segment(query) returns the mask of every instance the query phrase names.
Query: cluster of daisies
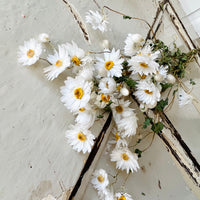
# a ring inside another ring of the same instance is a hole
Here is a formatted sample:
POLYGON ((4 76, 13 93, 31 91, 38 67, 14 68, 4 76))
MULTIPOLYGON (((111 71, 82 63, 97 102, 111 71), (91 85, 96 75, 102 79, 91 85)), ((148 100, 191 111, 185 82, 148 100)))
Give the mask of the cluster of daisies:
MULTIPOLYGON (((24 42, 24 45, 19 47, 18 56, 18 62, 24 65, 32 65, 40 60, 48 62, 48 67, 44 68, 44 73, 48 80, 53 80, 66 70, 70 70, 71 76, 67 76, 63 86, 60 91, 62 95, 61 100, 65 106, 75 117, 75 124, 70 126, 66 133, 67 140, 74 150, 84 153, 91 152, 95 139, 95 135, 91 132, 91 128, 97 119, 97 116, 101 116, 104 111, 109 108, 112 113, 116 126, 114 133, 115 139, 111 142, 114 146, 110 154, 110 160, 116 163, 116 168, 127 171, 127 173, 137 171, 139 167, 137 155, 128 149, 130 138, 136 134, 137 130, 137 117, 131 105, 130 94, 136 97, 140 105, 140 109, 143 111, 154 108, 161 99, 161 84, 166 83, 174 84, 176 80, 174 76, 168 73, 168 66, 160 66, 157 61, 161 55, 161 51, 153 51, 149 44, 144 45, 144 40, 142 36, 138 34, 129 34, 125 40, 125 45, 122 51, 114 49, 105 48, 104 53, 97 56, 83 50, 74 42, 59 45, 45 58, 42 57, 44 51, 47 52, 48 44, 52 45, 47 34, 43 33, 38 36, 38 38, 24 42), (135 90, 131 90, 125 81, 118 81, 125 76, 136 82, 135 90)), ((118 193, 114 195, 107 187, 109 183, 106 172, 103 169, 95 171, 92 183, 97 190, 101 199, 131 200, 131 195, 118 193)), ((98 29, 103 32, 107 30, 107 20, 105 15, 102 15, 98 12, 89 11, 86 17, 86 22, 92 25, 92 29, 98 29)), ((191 101, 191 97, 184 98, 184 91, 181 91, 180 99, 181 103, 191 101)))
POLYGON ((113 190, 110 186, 109 188, 109 182, 108 175, 104 169, 98 169, 100 170, 95 170, 92 177, 91 182, 94 188, 97 190, 99 199, 102 200, 133 200, 131 196, 131 195, 128 194, 123 192, 118 192, 114 194, 113 190))

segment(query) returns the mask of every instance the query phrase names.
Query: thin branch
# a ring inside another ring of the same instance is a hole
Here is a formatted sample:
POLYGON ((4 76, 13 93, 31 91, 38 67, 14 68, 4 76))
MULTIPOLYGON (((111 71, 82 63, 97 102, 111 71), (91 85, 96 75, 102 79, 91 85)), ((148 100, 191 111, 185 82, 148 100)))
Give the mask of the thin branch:
POLYGON ((98 4, 96 0, 93 0, 93 1, 100 10, 101 8, 99 4, 98 4))
POLYGON ((51 65, 53 64, 51 63, 47 60, 48 59, 43 58, 40 57, 39 59, 44 61, 51 65))
MULTIPOLYGON (((139 18, 134 17, 130 17, 131 19, 138 20, 142 21, 147 24, 151 31, 153 35, 153 37, 156 41, 156 37, 152 27, 146 20, 139 18)), ((123 16, 127 16, 127 15, 118 11, 112 9, 107 6, 104 6, 103 9, 105 8, 111 11, 123 16)))

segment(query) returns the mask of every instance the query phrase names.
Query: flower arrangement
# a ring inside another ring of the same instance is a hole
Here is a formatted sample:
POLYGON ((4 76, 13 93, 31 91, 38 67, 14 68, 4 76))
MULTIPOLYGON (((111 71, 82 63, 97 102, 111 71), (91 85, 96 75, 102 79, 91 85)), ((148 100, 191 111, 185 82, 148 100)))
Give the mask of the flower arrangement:
MULTIPOLYGON (((187 66, 195 57, 199 50, 194 49, 187 53, 183 53, 175 44, 171 49, 162 42, 156 38, 151 27, 145 20, 131 17, 105 6, 101 11, 89 11, 86 16, 85 21, 94 29, 103 33, 107 31, 108 18, 104 11, 106 9, 116 13, 122 15, 124 19, 136 19, 144 22, 149 26, 153 36, 152 40, 145 40, 140 34, 134 33, 130 33, 126 36, 123 49, 109 48, 109 41, 105 40, 103 43, 104 47, 104 52, 96 52, 86 51, 82 49, 74 42, 62 44, 55 47, 51 43, 49 35, 44 33, 39 35, 37 39, 31 39, 19 47, 18 56, 18 62, 23 65, 27 66, 35 64, 39 60, 45 61, 50 65, 44 69, 44 73, 47 79, 52 81, 60 75, 63 71, 68 70, 72 75, 67 77, 63 87, 60 90, 62 95, 61 100, 66 108, 75 116, 75 124, 70 126, 66 133, 66 137, 69 144, 75 151, 85 153, 90 153, 95 142, 95 137, 90 130, 96 120, 103 118, 106 112, 111 113, 115 122, 113 132, 115 140, 107 142, 113 146, 110 152, 110 160, 116 163, 116 168, 120 170, 124 170, 127 174, 135 172, 140 168, 138 160, 146 149, 142 150, 136 148, 133 150, 130 146, 135 146, 145 138, 138 139, 135 145, 130 143, 130 138, 137 134, 138 124, 138 118, 134 110, 131 105, 132 101, 136 101, 142 113, 152 111, 156 117, 147 117, 143 123, 143 129, 150 127, 152 138, 152 142, 155 135, 161 133, 165 125, 163 123, 159 114, 170 108, 173 103, 175 95, 178 93, 179 105, 183 106, 194 101, 198 101, 190 92, 182 81, 184 77, 187 66), (44 51, 51 51, 52 47, 55 49, 45 58, 41 57, 44 51), (51 48, 47 48, 49 43, 51 48)), ((132 200, 131 196, 125 192, 121 193, 114 193, 109 185, 108 175, 104 169, 94 171, 91 183, 98 192, 99 199, 114 200, 132 200)), ((191 86, 195 85, 194 81, 190 79, 191 86)))

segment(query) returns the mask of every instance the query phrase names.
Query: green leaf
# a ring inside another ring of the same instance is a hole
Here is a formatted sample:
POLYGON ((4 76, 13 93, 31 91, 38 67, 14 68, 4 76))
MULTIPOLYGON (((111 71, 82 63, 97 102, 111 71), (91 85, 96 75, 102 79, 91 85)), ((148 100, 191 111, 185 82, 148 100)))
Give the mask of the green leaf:
POLYGON ((98 115, 97 118, 100 118, 98 119, 105 117, 102 115, 98 115))
POLYGON ((135 153, 139 156, 137 157, 140 158, 142 153, 142 151, 138 149, 135 149, 135 153))
POLYGON ((157 134, 161 131, 162 131, 162 130, 164 127, 163 123, 159 122, 158 123, 154 123, 151 128, 151 130, 157 134))
POLYGON ((140 193, 144 196, 145 196, 145 193, 144 192, 140 193))
POLYGON ((137 82, 129 78, 126 80, 125 79, 125 83, 132 89, 134 89, 137 83, 137 82))
POLYGON ((166 105, 167 107, 168 103, 168 98, 164 99, 166 100, 162 100, 158 102, 155 108, 156 111, 158 112, 162 112, 164 109, 166 105))
POLYGON ((190 78, 190 83, 191 85, 195 85, 196 83, 192 80, 194 79, 190 78))
POLYGON ((174 85, 170 83, 161 83, 162 90, 160 91, 163 92, 170 87, 172 87, 174 85))
POLYGON ((152 118, 146 118, 143 125, 143 128, 146 129, 149 124, 150 126, 151 121, 152 123, 152 118))
POLYGON ((124 15, 123 14, 123 19, 132 19, 130 16, 124 15))

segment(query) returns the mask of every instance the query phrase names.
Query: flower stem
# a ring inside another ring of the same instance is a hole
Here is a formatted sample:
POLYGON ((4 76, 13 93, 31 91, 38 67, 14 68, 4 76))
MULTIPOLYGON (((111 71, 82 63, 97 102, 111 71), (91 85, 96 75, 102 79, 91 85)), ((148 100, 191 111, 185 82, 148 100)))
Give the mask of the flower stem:
MULTIPOLYGON (((131 19, 138 20, 145 22, 149 27, 153 35, 153 39, 157 40, 156 39, 156 37, 152 27, 146 20, 139 18, 134 17, 130 17, 131 19)), ((128 16, 126 15, 125 14, 118 11, 114 10, 107 6, 103 6, 103 10, 105 8, 111 11, 123 16, 128 16)))
POLYGON ((52 65, 47 59, 43 58, 40 57, 39 59, 44 61, 51 65, 52 65))

